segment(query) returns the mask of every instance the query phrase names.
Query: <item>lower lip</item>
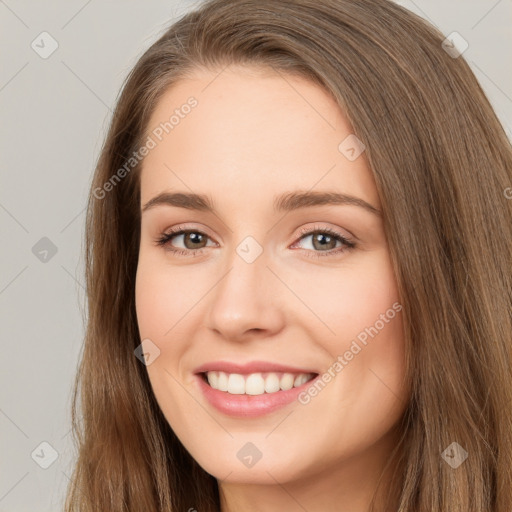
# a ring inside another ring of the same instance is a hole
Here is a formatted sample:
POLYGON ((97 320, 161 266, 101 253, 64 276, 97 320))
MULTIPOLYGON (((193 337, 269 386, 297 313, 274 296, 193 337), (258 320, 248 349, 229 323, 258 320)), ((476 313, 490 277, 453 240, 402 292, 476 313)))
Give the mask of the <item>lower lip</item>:
POLYGON ((312 379, 301 386, 292 388, 286 391, 282 390, 274 393, 265 393, 261 395, 233 394, 214 389, 210 385, 206 383, 201 375, 196 375, 200 389, 203 394, 209 403, 218 410, 223 413, 232 416, 249 418, 261 416, 278 410, 295 401, 300 393, 306 388, 310 386, 319 376, 312 379))

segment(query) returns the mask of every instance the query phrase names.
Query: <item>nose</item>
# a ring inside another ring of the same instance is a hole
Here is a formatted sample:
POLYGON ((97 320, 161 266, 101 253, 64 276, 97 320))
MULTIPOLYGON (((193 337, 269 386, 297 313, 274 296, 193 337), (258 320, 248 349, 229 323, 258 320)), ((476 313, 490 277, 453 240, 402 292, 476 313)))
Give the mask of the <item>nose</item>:
POLYGON ((283 329, 285 322, 285 313, 281 299, 283 291, 282 285, 268 267, 266 258, 262 255, 250 264, 236 254, 230 260, 230 265, 224 276, 210 293, 207 320, 208 327, 226 340, 241 342, 255 337, 264 338, 277 334, 283 329))

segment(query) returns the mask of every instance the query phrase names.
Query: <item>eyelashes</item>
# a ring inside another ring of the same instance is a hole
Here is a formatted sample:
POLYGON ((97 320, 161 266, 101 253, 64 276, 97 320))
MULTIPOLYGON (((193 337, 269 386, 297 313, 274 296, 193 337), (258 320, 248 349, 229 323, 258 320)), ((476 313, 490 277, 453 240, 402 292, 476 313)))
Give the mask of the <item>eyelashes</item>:
POLYGON ((205 248, 189 249, 183 249, 172 247, 171 240, 180 236, 185 236, 191 234, 201 235, 199 236, 209 238, 206 234, 198 230, 188 229, 177 229, 162 234, 156 241, 157 245, 165 248, 165 250, 169 251, 176 254, 184 256, 195 256, 199 255, 203 253, 205 248))
POLYGON ((313 229, 309 228, 303 228, 300 232, 298 241, 293 243, 292 247, 297 245, 297 243, 313 235, 313 241, 319 242, 326 239, 333 240, 336 242, 340 242, 341 247, 336 248, 325 251, 306 250, 304 249, 308 256, 318 258, 316 257, 333 256, 338 255, 348 250, 355 248, 356 244, 345 236, 333 229, 329 228, 323 228, 315 226, 313 229), (315 235, 320 235, 320 238, 314 236, 315 235))
MULTIPOLYGON (((313 249, 300 249, 309 257, 317 258, 321 257, 336 256, 356 247, 356 243, 334 229, 323 227, 316 227, 312 228, 304 228, 300 231, 298 240, 293 243, 291 247, 295 247, 298 243, 312 236, 312 243, 313 249), (314 250, 316 242, 321 245, 327 245, 333 242, 340 246, 327 250, 314 250)), ((190 236, 189 240, 201 242, 205 239, 209 240, 210 238, 207 234, 197 229, 186 229, 179 226, 161 234, 155 241, 156 245, 161 247, 175 255, 182 257, 194 257, 202 255, 206 251, 207 247, 193 248, 187 248, 183 249, 174 247, 171 242, 177 238, 182 237, 184 243, 185 237, 190 236)))

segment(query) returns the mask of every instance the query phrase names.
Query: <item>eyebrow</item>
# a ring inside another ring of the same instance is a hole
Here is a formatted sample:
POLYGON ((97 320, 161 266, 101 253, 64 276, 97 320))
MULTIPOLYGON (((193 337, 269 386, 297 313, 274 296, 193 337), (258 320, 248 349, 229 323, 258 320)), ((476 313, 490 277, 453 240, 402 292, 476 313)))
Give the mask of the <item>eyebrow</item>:
MULTIPOLYGON (((297 192, 288 192, 276 197, 273 204, 274 212, 287 212, 303 208, 318 206, 333 205, 350 205, 360 207, 371 213, 380 217, 382 216, 382 211, 360 198, 346 194, 334 192, 309 191, 305 192, 295 191, 297 192)), ((179 192, 163 192, 149 200, 142 208, 142 213, 157 206, 165 205, 213 213, 216 211, 212 200, 206 195, 202 194, 179 192)))

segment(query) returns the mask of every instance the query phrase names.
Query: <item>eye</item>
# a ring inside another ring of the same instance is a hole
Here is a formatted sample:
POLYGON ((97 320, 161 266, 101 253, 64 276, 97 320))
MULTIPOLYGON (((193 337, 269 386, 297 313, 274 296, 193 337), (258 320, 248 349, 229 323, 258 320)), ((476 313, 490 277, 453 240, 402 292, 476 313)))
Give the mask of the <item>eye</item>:
MULTIPOLYGON (((306 251, 308 256, 313 257, 335 256, 355 247, 355 243, 342 234, 330 228, 322 228, 316 226, 312 229, 305 228, 300 231, 301 236, 299 242, 310 238, 310 243, 303 245, 309 245, 309 247, 306 251)), ((296 246, 298 243, 297 241, 292 247, 296 246)))
POLYGON ((201 254, 206 246, 204 245, 210 237, 199 230, 191 229, 181 229, 181 227, 177 227, 161 235, 156 241, 156 245, 165 247, 165 249, 177 254, 185 256, 193 256, 201 254), (174 247, 174 245, 170 242, 174 239, 178 239, 180 243, 184 244, 185 248, 183 249, 174 247))

